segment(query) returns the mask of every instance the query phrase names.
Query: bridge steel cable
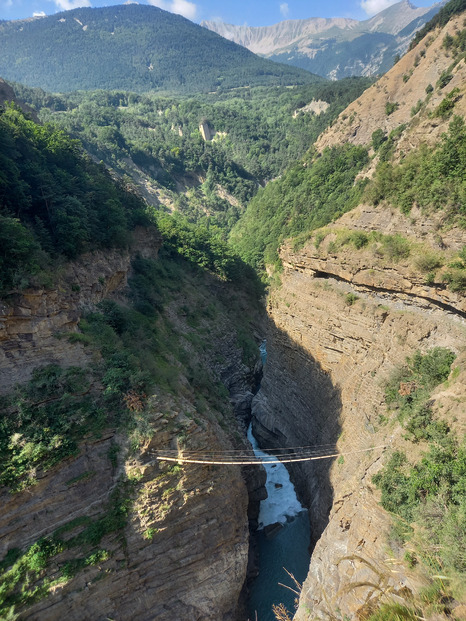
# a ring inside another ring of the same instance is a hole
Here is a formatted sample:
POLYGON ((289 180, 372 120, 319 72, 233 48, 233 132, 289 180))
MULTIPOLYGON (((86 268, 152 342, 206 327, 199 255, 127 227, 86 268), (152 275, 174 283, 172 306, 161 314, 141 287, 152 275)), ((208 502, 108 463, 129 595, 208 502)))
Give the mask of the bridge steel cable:
POLYGON ((386 448, 384 444, 379 446, 349 451, 326 451, 322 448, 312 447, 301 447, 297 450, 282 448, 272 450, 281 452, 267 455, 255 456, 252 451, 248 452, 244 450, 222 451, 187 451, 167 450, 151 451, 157 461, 175 462, 181 464, 226 465, 260 465, 264 463, 270 464, 303 462, 335 458, 341 456, 348 456, 386 448))

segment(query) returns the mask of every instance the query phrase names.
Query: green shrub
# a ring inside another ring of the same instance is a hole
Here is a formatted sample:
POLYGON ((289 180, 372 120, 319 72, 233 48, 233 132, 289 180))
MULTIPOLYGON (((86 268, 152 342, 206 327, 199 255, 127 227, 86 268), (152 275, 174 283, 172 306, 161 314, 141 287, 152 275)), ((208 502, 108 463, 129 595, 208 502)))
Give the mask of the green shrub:
POLYGON ((372 133, 371 140, 372 146, 375 152, 376 151, 377 151, 387 139, 385 132, 380 128, 379 128, 372 133))
POLYGON ((383 235, 381 242, 381 251, 382 255, 392 260, 398 261, 409 256, 411 251, 409 242, 399 234, 395 234, 393 235, 383 235))
POLYGON ((345 302, 348 306, 352 306, 359 298, 357 295, 351 292, 347 294, 345 298, 345 302))
POLYGON ((278 258, 277 250, 282 240, 287 237, 292 237, 321 228, 355 206, 360 200, 366 181, 355 182, 355 177, 368 160, 367 149, 347 144, 342 146, 326 149, 321 155, 310 154, 306 161, 295 164, 279 179, 267 185, 249 204, 246 212, 232 231, 230 239, 233 246, 248 263, 263 271, 266 263, 274 264, 278 258))
POLYGON ((391 115, 394 112, 399 108, 399 103, 395 102, 391 102, 387 101, 385 107, 385 112, 387 116, 391 115))
POLYGON ((454 88, 442 101, 433 112, 433 115, 445 119, 450 116, 452 112, 455 105, 459 98, 460 90, 459 88, 454 88))
POLYGON ((416 105, 411 108, 411 117, 413 117, 419 112, 422 107, 422 103, 423 103, 421 99, 419 99, 416 105))
POLYGON ((49 595, 50 588, 58 582, 65 582, 87 567, 101 563, 109 558, 108 551, 96 548, 104 536, 117 532, 123 533, 133 501, 133 493, 134 483, 127 481, 118 484, 111 494, 105 512, 94 518, 84 516, 73 520, 57 529, 51 536, 40 539, 23 552, 12 550, 8 552, 0 567, 6 569, 0 575, 0 615, 4 619, 4 613, 18 606, 26 606, 49 595), (53 582, 44 575, 56 556, 66 550, 72 550, 76 548, 81 552, 86 547, 91 548, 85 557, 76 557, 54 568, 56 578, 53 582), (63 537, 79 526, 79 534, 69 537, 63 537))
POLYGON ((414 203, 425 209, 441 209, 447 211, 450 219, 462 223, 466 214, 465 188, 463 181, 466 176, 466 159, 464 155, 464 145, 466 138, 466 127, 463 118, 455 115, 450 123, 448 132, 442 135, 438 148, 430 148, 422 144, 419 149, 410 153, 396 165, 384 161, 386 149, 388 154, 394 143, 391 138, 379 149, 380 161, 373 179, 366 189, 366 199, 376 205, 385 199, 407 214, 414 203))
POLYGON ((369 237, 365 232, 361 231, 356 231, 352 233, 351 237, 351 241, 354 245, 356 249, 360 249, 366 246, 369 242, 369 237))
POLYGON ((411 50, 431 32, 436 28, 445 26, 454 15, 462 13, 464 10, 464 0, 451 0, 442 7, 438 13, 419 30, 411 41, 409 49, 411 50))
POLYGON ((453 76, 449 71, 445 70, 446 71, 443 71, 438 80, 436 84, 439 89, 443 89, 453 78, 453 76))
POLYGON ((415 260, 415 265, 420 271, 424 273, 428 272, 432 272, 442 266, 443 262, 440 256, 429 252, 426 252, 417 256, 415 260))
POLYGON ((454 292, 462 292, 466 290, 466 269, 458 268, 456 269, 452 269, 447 272, 443 275, 443 280, 448 283, 449 289, 454 292))
POLYGON ((403 423, 409 438, 415 442, 422 440, 440 440, 448 435, 449 429, 447 424, 443 421, 433 420, 432 405, 429 400, 430 392, 438 385, 448 378, 456 354, 445 348, 436 347, 425 354, 416 352, 411 358, 407 358, 406 366, 396 371, 386 387, 385 397, 388 404, 397 408, 399 419, 403 423))
POLYGON ((92 380, 88 371, 73 367, 62 369, 56 365, 49 365, 35 370, 31 379, 28 383, 18 388, 2 402, 0 409, 2 424, 0 428, 0 484, 9 486, 14 490, 21 489, 35 482, 35 469, 40 466, 45 471, 63 459, 76 453, 79 439, 86 433, 100 430, 107 420, 116 420, 107 409, 104 400, 90 394, 92 380))
POLYGON ((0 194, 2 198, 2 212, 0 219, 0 296, 11 289, 27 286, 32 277, 55 261, 59 254, 72 259, 83 252, 98 248, 123 247, 130 242, 130 230, 139 224, 149 225, 143 201, 120 184, 114 182, 106 170, 86 157, 79 142, 66 135, 64 131, 50 125, 36 123, 11 103, 0 108, 0 194))

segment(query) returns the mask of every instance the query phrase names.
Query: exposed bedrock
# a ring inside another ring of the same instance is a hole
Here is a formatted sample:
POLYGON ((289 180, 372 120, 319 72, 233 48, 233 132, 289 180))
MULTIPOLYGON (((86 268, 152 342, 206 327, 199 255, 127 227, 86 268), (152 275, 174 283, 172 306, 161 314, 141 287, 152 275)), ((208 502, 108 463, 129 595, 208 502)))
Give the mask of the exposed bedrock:
MULTIPOLYGON (((305 463, 293 468, 294 479, 302 498, 309 507, 314 548, 308 577, 303 587, 296 619, 302 620, 338 614, 355 618, 368 603, 374 603, 387 586, 400 602, 406 593, 419 587, 410 571, 396 558, 388 559, 387 540, 390 518, 378 504, 379 495, 371 480, 393 448, 403 448, 414 460, 422 450, 403 439, 403 431, 397 424, 383 425, 383 419, 387 414, 384 398, 384 382, 417 350, 425 351, 436 346, 448 347, 458 355, 456 364, 463 370, 466 353, 464 297, 441 288, 427 287, 415 276, 407 262, 392 266, 377 264, 376 258, 350 251, 337 258, 309 245, 299 252, 286 245, 280 251, 285 268, 281 285, 269 298, 268 356, 260 392, 253 399, 254 430, 263 447, 336 444, 343 457, 305 463)), ((461 383, 456 382, 449 390, 441 385, 433 395, 435 413, 464 425, 464 392, 458 393, 461 383)), ((355 217, 351 225, 356 229, 359 222, 355 217)))
POLYGON ((76 330, 83 311, 93 307, 105 298, 117 294, 126 286, 132 259, 137 252, 148 258, 156 258, 162 243, 158 230, 138 228, 133 233, 133 249, 128 251, 116 250, 96 251, 81 256, 78 260, 68 263, 56 275, 57 284, 49 288, 32 288, 12 294, 0 302, 0 392, 8 391, 15 383, 28 381, 34 368, 54 363, 64 367, 87 365, 90 361, 90 356, 83 346, 56 337, 76 330))
MULTIPOLYGON (((128 452, 131 442, 125 431, 106 430, 100 438, 84 438, 77 453, 46 472, 36 470, 36 485, 12 495, 6 488, 0 489, 0 560, 12 548, 23 550, 42 537, 51 537, 61 527, 68 528, 66 537, 78 536, 89 522, 101 520, 111 511, 112 494, 125 479, 134 481, 127 526, 104 536, 98 545, 108 555, 100 563, 82 569, 65 581, 59 579, 44 598, 17 610, 20 619, 39 621, 79 621, 83 619, 148 620, 244 621, 241 596, 248 569, 249 545, 248 519, 255 521, 264 489, 261 471, 255 467, 243 472, 236 467, 193 465, 179 467, 154 461, 152 450, 177 446, 177 437, 188 438, 190 449, 226 451, 243 444, 232 411, 197 411, 187 379, 180 378, 185 389, 174 395, 162 391, 150 397, 145 411, 154 436, 136 451, 128 452), (114 446, 119 446, 116 466, 114 446)), ((76 331, 82 313, 110 295, 125 304, 124 292, 130 272, 131 253, 108 252, 94 252, 67 266, 53 290, 29 290, 13 297, 0 310, 0 391, 10 391, 14 383, 28 380, 34 368, 53 363, 65 366, 87 366, 94 358, 82 345, 57 336, 76 331)), ((225 316, 220 338, 202 364, 229 387, 236 413, 247 412, 261 371, 244 366, 233 326, 225 316)), ((45 578, 53 582, 61 576, 64 565, 91 554, 96 548, 85 544, 56 554, 37 583, 45 578)), ((152 234, 135 231, 135 252, 155 259, 162 240, 155 230, 152 234)), ((181 320, 174 301, 166 312, 181 320)), ((213 289, 223 286, 213 279, 213 289)))
MULTIPOLYGON (((79 573, 75 578, 57 587, 52 594, 27 609, 19 618, 52 621, 92 619, 123 621, 130 619, 170 621, 178 619, 238 621, 238 599, 246 577, 248 554, 247 490, 238 469, 193 465, 175 477, 165 468, 150 462, 150 450, 166 446, 172 435, 166 431, 168 425, 184 424, 198 447, 207 446, 221 450, 225 445, 217 429, 210 432, 197 428, 193 421, 184 418, 179 410, 188 411, 189 403, 159 403, 160 413, 154 412, 156 436, 137 459, 126 463, 127 474, 140 477, 135 504, 124 532, 107 535, 100 544, 109 554, 108 560, 79 573)), ((55 469, 35 489, 2 499, 2 511, 5 515, 0 535, 13 544, 22 545, 33 537, 50 535, 60 526, 79 516, 98 517, 104 515, 112 488, 116 485, 119 471, 112 471, 107 455, 109 438, 104 438, 100 446, 86 445, 81 456, 55 469), (79 482, 79 475, 93 467, 93 477, 79 482), (20 539, 22 531, 28 533, 24 541, 20 539)), ((66 551, 56 558, 52 571, 56 572, 70 557, 66 551)), ((79 532, 79 526, 68 533, 73 536, 79 532)), ((84 547, 80 552, 83 557, 89 552, 84 547)))

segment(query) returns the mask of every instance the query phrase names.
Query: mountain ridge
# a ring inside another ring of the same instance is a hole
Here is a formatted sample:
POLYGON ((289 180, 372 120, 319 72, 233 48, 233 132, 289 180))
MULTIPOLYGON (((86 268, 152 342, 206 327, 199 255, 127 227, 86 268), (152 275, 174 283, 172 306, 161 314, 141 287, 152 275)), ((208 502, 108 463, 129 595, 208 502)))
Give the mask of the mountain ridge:
POLYGON ((0 63, 0 74, 6 79, 56 92, 61 91, 104 89, 121 89, 134 91, 199 92, 250 85, 307 83, 319 79, 297 69, 278 65, 268 60, 257 57, 243 47, 226 40, 182 17, 152 6, 142 5, 120 5, 100 8, 80 8, 37 19, 20 20, 0 23, 0 44, 2 48, 0 63))
POLYGON ((201 22, 201 25, 248 48, 256 53, 273 60, 297 66, 331 79, 339 79, 353 75, 374 75, 387 71, 393 62, 393 57, 406 51, 412 37, 446 2, 439 2, 430 7, 416 7, 407 0, 402 0, 364 21, 345 18, 320 18, 314 17, 303 20, 285 20, 272 26, 258 27, 236 26, 219 22, 201 22))

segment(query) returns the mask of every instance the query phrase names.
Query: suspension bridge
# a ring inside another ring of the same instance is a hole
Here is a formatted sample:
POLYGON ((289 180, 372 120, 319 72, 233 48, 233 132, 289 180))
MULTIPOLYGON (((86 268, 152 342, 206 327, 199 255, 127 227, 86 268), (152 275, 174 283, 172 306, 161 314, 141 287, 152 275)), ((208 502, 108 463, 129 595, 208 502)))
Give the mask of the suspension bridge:
POLYGON ((198 450, 171 449, 151 451, 152 455, 159 461, 175 462, 179 464, 232 465, 260 465, 264 463, 272 464, 305 462, 343 457, 382 449, 386 448, 386 444, 357 450, 339 451, 335 445, 315 445, 310 446, 261 449, 261 457, 255 455, 252 449, 237 449, 212 451, 198 450))

